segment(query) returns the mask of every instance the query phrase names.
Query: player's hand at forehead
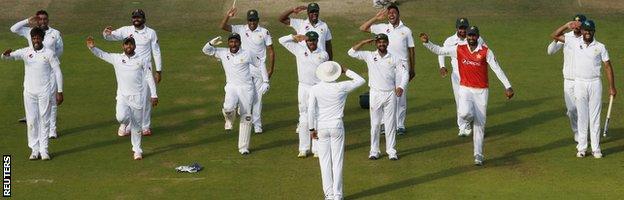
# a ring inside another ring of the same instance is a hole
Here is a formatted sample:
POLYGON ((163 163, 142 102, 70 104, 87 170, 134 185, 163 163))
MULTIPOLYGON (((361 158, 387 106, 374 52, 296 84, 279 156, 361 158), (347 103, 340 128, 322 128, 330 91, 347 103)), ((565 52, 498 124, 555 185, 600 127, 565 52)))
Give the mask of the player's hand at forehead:
POLYGON ((377 13, 375 16, 375 19, 379 21, 387 19, 386 18, 388 10, 385 8, 383 9, 382 9, 378 12, 377 13))
POLYGON ((570 29, 575 29, 581 26, 581 22, 579 21, 571 21, 567 23, 567 27, 570 29))
POLYGON ((32 16, 28 18, 28 23, 31 28, 36 27, 40 24, 38 24, 39 22, 39 18, 35 15, 36 16, 32 16))
POLYGON ((307 10, 307 6, 298 6, 297 8, 296 6, 293 10, 293 13, 297 14, 302 11, 307 10))
POLYGON ((298 42, 305 41, 309 38, 308 37, 304 35, 295 35, 294 34, 293 39, 298 42))
POLYGON ((88 48, 94 48, 95 46, 94 38, 92 36, 88 36, 86 40, 86 44, 88 48))
POLYGON ((421 42, 426 43, 428 43, 429 39, 429 36, 425 33, 421 33, 420 32, 419 37, 421 41, 421 42))

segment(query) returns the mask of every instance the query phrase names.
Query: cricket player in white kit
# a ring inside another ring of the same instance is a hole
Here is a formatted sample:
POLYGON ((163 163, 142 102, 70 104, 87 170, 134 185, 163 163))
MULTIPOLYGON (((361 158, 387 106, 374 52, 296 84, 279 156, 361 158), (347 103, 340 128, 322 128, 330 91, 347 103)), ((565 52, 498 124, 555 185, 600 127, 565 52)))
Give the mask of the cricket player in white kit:
MULTIPOLYGON (((42 28, 45 32, 45 36, 43 40, 43 46, 53 52, 59 60, 63 52, 63 41, 61 35, 59 31, 49 26, 49 20, 48 13, 44 10, 38 10, 35 15, 26 19, 16 23, 10 29, 10 31, 27 39, 29 46, 32 47, 32 43, 31 39, 30 32, 33 27, 38 27, 42 28)), ((50 115, 49 119, 50 121, 49 125, 50 127, 49 138, 53 139, 58 137, 57 132, 57 128, 56 124, 57 118, 57 106, 56 99, 52 97, 52 103, 50 115)), ((54 84, 57 82, 53 81, 51 82, 54 84)), ((55 87, 57 85, 52 85, 55 87)))
MULTIPOLYGON (((144 10, 138 9, 132 12, 132 26, 126 26, 113 30, 111 26, 106 27, 103 32, 104 39, 108 41, 121 41, 129 37, 133 37, 136 42, 136 52, 138 56, 149 59, 149 64, 148 68, 152 69, 152 57, 153 55, 153 60, 156 67, 155 81, 156 85, 160 82, 162 73, 162 61, 158 38, 155 30, 150 28, 145 25, 146 20, 144 10)), ((151 102, 149 93, 144 93, 144 106, 142 122, 141 121, 142 133, 145 136, 150 136, 152 133, 151 128, 151 107, 149 106, 151 102)), ((124 129, 123 124, 121 124, 119 129, 124 129)), ((146 86, 149 83, 145 83, 146 86)))
POLYGON ((370 93, 371 142, 371 146, 369 159, 374 160, 380 158, 379 140, 381 129, 381 123, 385 124, 386 130, 385 136, 386 142, 386 152, 390 160, 398 160, 398 156, 395 148, 396 124, 396 107, 397 103, 396 98, 402 96, 405 90, 404 89, 408 83, 409 74, 404 64, 406 64, 389 52, 388 48, 389 40, 387 35, 383 34, 377 34, 374 39, 370 39, 364 40, 355 45, 348 51, 348 55, 354 58, 365 61, 368 69, 370 93), (359 51, 362 46, 373 42, 374 41, 378 51, 359 51), (401 83, 396 81, 401 79, 401 83))
MULTIPOLYGON (((451 81, 454 97, 456 103, 457 117, 457 123, 458 127, 466 127, 463 129, 459 129, 458 137, 468 136, 471 134, 472 130, 470 123, 461 125, 462 121, 459 115, 459 106, 457 105, 459 101, 459 96, 458 92, 460 84, 460 79, 458 63, 456 58, 451 57, 451 67, 452 65, 451 81)), ((464 18, 458 18, 456 21, 456 33, 452 35, 446 39, 443 45, 445 47, 453 47, 459 44, 466 44, 466 29, 470 26, 468 19, 464 18)), ((439 70, 442 77, 446 77, 448 71, 445 65, 445 57, 447 56, 439 55, 438 60, 440 69, 439 70)), ((486 45, 481 36, 479 37, 478 42, 483 45, 486 45)))
MULTIPOLYGON (((373 17, 360 26, 360 30, 366 32, 370 32, 374 34, 386 34, 389 39, 388 51, 394 56, 400 59, 404 66, 409 67, 409 78, 408 83, 415 76, 414 65, 415 61, 414 42, 411 29, 404 24, 400 19, 399 9, 394 3, 385 9, 380 11, 373 17), (386 15, 388 23, 373 24, 377 21, 384 20, 386 15)), ((400 136, 406 133, 405 122, 407 107, 407 85, 405 85, 404 94, 400 96, 397 96, 397 102, 396 124, 397 132, 400 136)), ((397 82, 402 82, 404 81, 398 78, 397 82)), ((387 132, 388 125, 386 123, 385 130, 387 132)))
MULTIPOLYGON (((578 119, 576 104, 575 106, 574 87, 574 68, 573 64, 574 56, 573 48, 564 48, 565 43, 554 40, 548 45, 547 51, 548 55, 553 55, 558 51, 563 48, 563 56, 564 58, 563 66, 564 90, 564 99, 567 111, 566 114, 569 118, 575 141, 578 142, 578 138, 577 117, 578 119)), ((571 31, 564 34, 564 37, 574 38, 580 41, 582 40, 580 25, 571 31)), ((574 21, 584 22, 586 19, 585 15, 578 14, 574 17, 574 21)))
POLYGON ((27 127, 28 145, 32 151, 29 160, 36 160, 40 158, 43 160, 49 160, 50 156, 48 150, 48 140, 50 129, 50 119, 51 106, 56 102, 59 106, 63 101, 63 79, 58 59, 54 51, 44 47, 45 30, 36 26, 30 30, 31 39, 32 45, 15 51, 9 49, 3 52, 2 59, 9 60, 23 60, 25 67, 24 83, 23 85, 24 89, 23 93, 27 127))
POLYGON ((253 83, 253 79, 251 73, 251 68, 256 66, 261 68, 263 82, 261 87, 259 93, 265 93, 269 88, 269 79, 264 65, 260 64, 258 59, 254 59, 254 55, 240 48, 241 44, 241 36, 237 33, 231 33, 228 38, 228 48, 216 48, 215 46, 221 43, 219 36, 211 40, 204 46, 202 50, 204 54, 220 59, 226 76, 225 95, 223 106, 223 113, 225 120, 225 130, 231 130, 233 121, 236 113, 236 107, 239 106, 240 117, 238 150, 242 155, 246 155, 250 153, 249 149, 250 143, 252 120, 252 103, 256 89, 253 83))
POLYGON ((310 88, 308 104, 308 126, 313 137, 318 139, 319 165, 320 163, 323 190, 326 199, 341 200, 343 195, 342 172, 344 156, 344 148, 345 132, 342 119, 346 100, 348 94, 365 83, 365 80, 359 75, 345 67, 341 67, 338 63, 331 61, 327 61, 318 66, 316 72, 316 76, 322 81, 310 88), (337 82, 336 81, 342 72, 352 80, 337 82))
MULTIPOLYGON (((134 37, 129 37, 124 40, 122 45, 124 53, 108 53, 103 51, 96 47, 92 37, 88 37, 86 42, 88 47, 95 56, 113 65, 115 72, 118 87, 117 91, 116 118, 121 125, 130 126, 131 132, 131 141, 134 160, 142 160, 141 137, 142 137, 141 128, 141 121, 143 117, 143 113, 146 106, 157 106, 158 100, 155 84, 149 63, 149 59, 140 55, 135 52, 136 45, 134 37), (146 92, 150 94, 150 105, 145 105, 143 99, 146 92)), ((121 129, 117 132, 121 137, 124 133, 125 129, 121 129)))
POLYGON ((251 54, 257 59, 260 60, 260 64, 265 65, 265 67, 255 66, 251 68, 252 77, 256 93, 254 96, 252 108, 252 119, 255 133, 263 133, 261 117, 263 93, 259 93, 263 84, 261 68, 266 68, 269 79, 272 75, 275 61, 275 57, 272 42, 272 38, 268 30, 262 27, 258 26, 259 22, 259 13, 255 10, 249 10, 247 13, 247 25, 229 25, 228 20, 236 15, 236 8, 231 8, 221 22, 220 26, 223 30, 241 35, 241 48, 251 54), (268 69, 266 66, 267 52, 270 63, 268 69))
MULTIPOLYGON (((451 47, 441 47, 429 42, 428 35, 421 33, 420 38, 426 48, 437 55, 451 56, 457 59, 460 77, 458 113, 462 121, 461 125, 466 125, 472 122, 473 131, 474 153, 474 161, 475 165, 482 165, 484 160, 483 151, 484 127, 485 129, 487 103, 489 91, 488 74, 488 65, 505 87, 505 94, 508 100, 513 97, 514 92, 509 81, 497 62, 493 52, 485 45, 478 43, 479 31, 476 26, 470 26, 467 31, 467 43, 458 45, 451 47)), ((465 127, 460 127, 460 129, 465 129, 465 127)))
MULTIPOLYGON (((307 32, 312 31, 316 32, 318 35, 318 48, 322 51, 326 51, 330 60, 333 60, 333 53, 331 39, 332 41, 332 35, 330 29, 327 24, 323 21, 319 19, 320 9, 319 5, 316 3, 311 3, 306 6, 300 6, 287 10, 280 15, 279 19, 281 23, 291 26, 296 32, 297 35, 305 35, 307 32), (307 10, 307 14, 308 18, 304 20, 302 19, 296 19, 288 17, 292 14, 297 14, 303 10, 307 10)), ((305 46, 305 42, 300 42, 301 45, 305 46)))
MULTIPOLYGON (((279 17, 280 22, 291 27, 296 31, 296 35, 305 35, 307 32, 312 31, 316 32, 318 35, 318 42, 316 46, 322 51, 325 51, 328 55, 328 60, 333 60, 333 50, 331 41, 332 37, 331 31, 328 25, 323 21, 319 19, 320 11, 320 6, 316 3, 313 2, 308 4, 308 6, 300 6, 284 11, 279 17), (300 19, 290 18, 290 14, 297 14, 307 9, 307 14, 308 18, 304 20, 300 19)), ((298 122, 296 131, 299 135, 299 129, 301 121, 298 122)), ((305 41, 300 41, 301 46, 306 46, 305 41)))
POLYGON ((578 118, 578 137, 577 152, 576 156, 580 158, 585 157, 588 145, 587 142, 588 133, 590 138, 592 154, 595 158, 602 158, 603 155, 600 148, 600 116, 602 103, 602 99, 601 64, 604 63, 605 72, 609 85, 609 94, 614 97, 617 93, 614 81, 614 76, 608 53, 605 45, 595 40, 595 23, 591 20, 586 20, 582 22, 574 20, 567 23, 557 29, 551 36, 556 40, 565 43, 563 48, 569 48, 573 51, 574 91, 574 95, 578 118), (574 35, 564 35, 565 30, 573 29, 572 30, 580 26, 582 39, 578 40, 574 35))
POLYGON ((298 97, 299 119, 298 130, 297 132, 299 136, 299 158, 306 158, 310 150, 311 150, 315 157, 317 157, 316 139, 311 139, 309 132, 308 121, 308 114, 307 114, 309 90, 312 86, 320 82, 320 81, 315 75, 317 67, 322 63, 329 60, 329 54, 316 46, 319 42, 318 38, 320 37, 318 33, 314 31, 310 31, 303 35, 289 35, 279 38, 279 43, 285 47, 289 52, 295 55, 297 64, 298 86, 298 97), (305 41, 305 46, 300 44, 301 41, 305 41), (309 145, 312 141, 312 146, 309 145))

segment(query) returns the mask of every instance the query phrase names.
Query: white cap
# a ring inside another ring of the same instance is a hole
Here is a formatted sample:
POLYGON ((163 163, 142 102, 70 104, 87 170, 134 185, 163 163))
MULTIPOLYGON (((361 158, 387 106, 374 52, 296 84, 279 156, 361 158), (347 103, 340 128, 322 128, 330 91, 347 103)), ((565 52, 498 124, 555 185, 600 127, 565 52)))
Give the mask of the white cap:
POLYGON ((337 62, 331 61, 327 61, 322 63, 317 67, 316 71, 316 75, 321 81, 326 82, 331 82, 337 80, 342 72, 342 68, 341 67, 337 62))

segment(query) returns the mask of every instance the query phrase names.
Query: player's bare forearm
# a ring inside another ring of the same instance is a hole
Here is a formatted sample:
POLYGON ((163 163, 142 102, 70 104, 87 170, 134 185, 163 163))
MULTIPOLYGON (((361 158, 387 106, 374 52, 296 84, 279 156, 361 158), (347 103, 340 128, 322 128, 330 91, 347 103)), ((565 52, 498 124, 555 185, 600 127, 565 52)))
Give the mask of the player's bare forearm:
POLYGON ((285 11, 281 14, 280 14, 279 18, 278 18, 280 22, 286 25, 290 25, 290 20, 289 16, 294 12, 294 9, 289 9, 285 11))
POLYGON ((230 18, 228 14, 227 13, 220 23, 220 28, 223 30, 230 32, 232 31, 231 27, 232 26, 228 24, 229 18, 230 18))
POLYGON ((269 63, 269 68, 267 70, 268 76, 270 79, 274 71, 275 57, 275 55, 274 50, 272 45, 267 48, 268 49, 269 63))
POLYGON ((328 57, 329 61, 332 61, 333 59, 333 53, 331 40, 329 40, 325 42, 326 48, 326 52, 328 53, 328 57))
POLYGON ((374 17, 370 19, 365 22, 359 27, 360 31, 366 32, 370 32, 370 27, 376 22, 376 18, 374 17))
POLYGON ((605 67, 605 73, 607 77, 609 85, 609 89, 610 95, 615 96, 617 92, 616 92, 614 76, 612 66, 610 62, 611 61, 606 61, 605 63, 604 61, 605 67))
POLYGON ((353 50, 357 51, 364 45, 372 42, 374 40, 372 39, 365 39, 367 40, 363 40, 359 42, 352 47, 353 49, 353 50))

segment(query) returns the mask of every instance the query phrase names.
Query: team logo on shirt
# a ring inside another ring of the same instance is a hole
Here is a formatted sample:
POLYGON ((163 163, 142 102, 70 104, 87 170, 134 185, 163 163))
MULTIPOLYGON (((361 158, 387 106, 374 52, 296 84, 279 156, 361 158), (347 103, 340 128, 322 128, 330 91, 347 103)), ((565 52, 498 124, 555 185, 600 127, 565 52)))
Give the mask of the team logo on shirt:
POLYGON ((247 38, 248 36, 249 38, 249 33, 248 32, 245 33, 247 38))
POLYGON ((377 57, 374 57, 373 59, 375 62, 378 61, 377 57))
POLYGON ((124 59, 122 59, 122 63, 124 63, 125 65, 126 61, 125 59, 124 59))
POLYGON ((482 59, 482 55, 481 54, 477 54, 476 57, 478 59, 482 59))
POLYGON ((231 59, 230 58, 229 56, 230 55, 226 56, 227 60, 231 59))
POLYGON ((33 58, 33 54, 29 54, 28 56, 29 58, 33 58))
POLYGON ((305 28, 307 30, 309 30, 310 27, 306 25, 305 28))
POLYGON ((388 29, 390 28, 386 29, 386 33, 390 33, 390 29, 388 29))
POLYGON ((303 55, 308 56, 308 53, 306 52, 303 53, 305 54, 303 55))

